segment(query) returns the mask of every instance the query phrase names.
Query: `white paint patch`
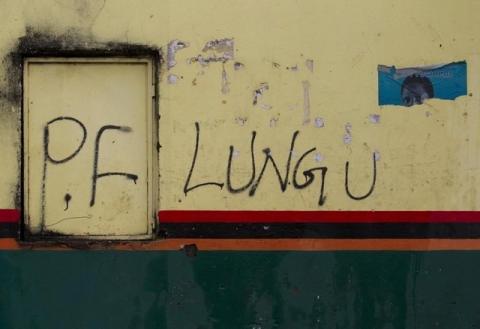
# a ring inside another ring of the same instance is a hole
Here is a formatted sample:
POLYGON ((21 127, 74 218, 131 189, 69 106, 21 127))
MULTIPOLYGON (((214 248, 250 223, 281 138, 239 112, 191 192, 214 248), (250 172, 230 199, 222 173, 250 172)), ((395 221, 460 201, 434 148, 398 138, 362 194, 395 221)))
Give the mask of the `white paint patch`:
POLYGON ((315 162, 317 162, 318 163, 323 161, 324 160, 324 156, 321 153, 317 152, 314 154, 314 158, 315 162))
POLYGON ((175 39, 175 40, 170 41, 167 48, 167 69, 169 70, 175 66, 176 64, 175 55, 176 57, 176 52, 189 46, 190 45, 186 42, 179 40, 175 39))
POLYGON ((221 53, 221 56, 225 61, 234 59, 234 40, 231 38, 226 38, 222 39, 219 39, 208 41, 205 45, 202 50, 204 52, 213 51, 217 53, 221 53))
POLYGON ((247 117, 236 117, 235 119, 235 123, 241 126, 244 126, 246 123, 248 119, 247 117))
POLYGON ((309 81, 305 80, 306 81, 302 81, 303 93, 303 108, 304 112, 303 121, 303 125, 306 125, 310 123, 310 85, 309 81))
POLYGON ((344 144, 348 145, 351 144, 352 140, 352 138, 351 134, 347 134, 349 133, 345 134, 344 133, 343 140, 344 144))
POLYGON ((230 83, 229 83, 227 74, 225 69, 225 65, 223 65, 222 74, 221 86, 221 90, 222 94, 226 94, 229 93, 230 89, 229 87, 230 83))
POLYGON ((271 105, 263 103, 259 103, 264 93, 268 90, 269 90, 269 84, 264 82, 259 84, 258 88, 256 88, 253 92, 253 102, 252 102, 254 106, 256 105, 262 109, 265 110, 269 110, 273 107, 271 105))
POLYGON ((325 125, 324 119, 320 117, 316 117, 314 120, 315 127, 319 128, 323 128, 325 125))
POLYGON ((242 69, 246 66, 244 64, 239 62, 235 62, 234 65, 234 70, 237 71, 242 69))
POLYGON ((313 73, 314 69, 314 61, 311 59, 306 59, 305 61, 305 65, 309 71, 313 73))
POLYGON ((207 54, 204 55, 200 54, 196 56, 189 59, 188 62, 190 64, 194 63, 198 63, 202 66, 205 67, 212 63, 218 62, 225 63, 230 60, 234 60, 234 40, 226 38, 224 39, 219 39, 208 41, 204 46, 202 51, 207 54))
POLYGON ((370 114, 369 117, 369 121, 374 124, 379 124, 380 122, 380 115, 378 114, 370 114))
POLYGON ((174 74, 169 74, 167 78, 168 84, 176 84, 178 80, 178 76, 174 74))
POLYGON ((239 150, 235 149, 234 149, 232 153, 233 158, 238 158, 240 154, 239 150))
POLYGON ((345 133, 343 137, 343 140, 344 144, 348 145, 351 144, 352 140, 352 135, 351 130, 352 132, 352 127, 351 123, 346 123, 345 126, 345 133))
POLYGON ((380 161, 381 158, 380 153, 379 151, 375 150, 374 153, 374 157, 375 161, 380 161))
POLYGON ((345 130, 347 133, 351 133, 352 128, 352 124, 348 122, 348 123, 345 124, 345 130))
POLYGON ((279 119, 278 115, 277 117, 274 117, 270 119, 270 127, 273 128, 277 126, 279 119))
POLYGON ((203 67, 204 67, 208 66, 210 62, 214 61, 215 62, 219 62, 219 61, 223 62, 223 60, 222 59, 214 58, 208 58, 201 56, 203 55, 198 55, 187 60, 187 63, 190 64, 194 63, 198 63, 203 67))
POLYGON ((269 86, 268 83, 264 82, 263 82, 261 83, 260 83, 259 87, 253 91, 253 105, 257 105, 257 104, 259 100, 266 91, 269 90, 269 86))

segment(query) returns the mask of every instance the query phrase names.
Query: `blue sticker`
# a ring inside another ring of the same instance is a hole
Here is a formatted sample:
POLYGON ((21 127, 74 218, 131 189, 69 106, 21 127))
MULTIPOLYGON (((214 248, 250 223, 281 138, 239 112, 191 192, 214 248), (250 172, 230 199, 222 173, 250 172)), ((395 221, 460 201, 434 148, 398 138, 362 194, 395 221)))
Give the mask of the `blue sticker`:
POLYGON ((411 106, 417 104, 422 104, 425 99, 434 98, 440 99, 453 100, 460 96, 467 95, 467 66, 465 61, 447 64, 424 67, 420 67, 396 69, 395 66, 390 66, 378 65, 379 105, 394 105, 411 106))

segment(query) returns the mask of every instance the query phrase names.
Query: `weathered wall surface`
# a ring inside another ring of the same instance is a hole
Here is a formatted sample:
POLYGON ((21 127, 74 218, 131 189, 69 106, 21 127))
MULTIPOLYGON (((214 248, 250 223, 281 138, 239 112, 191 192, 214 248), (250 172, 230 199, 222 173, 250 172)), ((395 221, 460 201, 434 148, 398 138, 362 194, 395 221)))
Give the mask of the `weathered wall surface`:
MULTIPOLYGON (((5 0, 0 3, 0 141, 0 209, 20 209, 21 88, 18 55, 25 49, 126 51, 135 56, 129 45, 142 45, 163 54, 159 77, 160 167, 159 206, 163 210, 339 210, 478 210, 479 142, 478 130, 480 98, 478 77, 479 19, 480 2, 473 0, 442 1, 346 0, 223 1, 29 0, 5 0), (378 104, 378 66, 415 67, 462 61, 467 60, 468 94, 452 100, 431 99, 411 107, 378 104), (270 159, 262 176, 261 172, 268 158, 264 150, 274 157, 283 181, 280 185, 270 159), (303 170, 316 168, 314 183, 304 187, 303 170), (350 165, 349 196, 345 188, 346 163, 350 165), (197 160, 192 170, 197 134, 199 138, 197 160), (301 160, 296 185, 293 176, 296 164, 301 160), (288 181, 285 177, 289 155, 291 159, 288 181), (231 163, 231 187, 226 177, 231 163), (320 189, 326 167, 324 194, 320 189), (252 152, 256 161, 252 174, 252 152)), ((54 252, 0 251, 0 328, 289 328, 478 328, 478 252, 318 252, 230 252, 197 250, 192 246, 190 251, 121 252, 117 251, 54 252)), ((324 242, 307 240, 305 249, 318 247, 324 242)), ((422 242, 423 249, 429 249, 429 240, 422 242)))
POLYGON ((271 252, 249 253, 223 252, 200 253, 195 259, 178 252, 151 253, 85 252, 23 252, 19 253, 0 254, 0 272, 0 301, 6 298, 8 302, 0 303, 0 324, 2 328, 107 328, 153 328, 184 329, 213 328, 217 329, 322 328, 438 328, 442 329, 479 327, 480 319, 477 299, 480 291, 476 281, 480 273, 478 252, 454 253, 366 253, 350 252, 328 253, 271 252))
POLYGON ((160 209, 378 209, 477 210, 479 200, 475 188, 478 175, 478 135, 476 130, 479 119, 476 110, 480 104, 477 75, 479 22, 475 17, 479 3, 467 0, 454 2, 365 1, 360 4, 340 1, 251 1, 229 4, 219 1, 144 1, 100 1, 6 1, 2 3, 1 17, 0 50, 3 59, 1 69, 1 134, 2 174, 0 178, 0 208, 14 208, 19 182, 20 118, 18 76, 9 54, 18 50, 20 37, 24 37, 36 47, 57 47, 69 49, 108 48, 115 44, 140 44, 160 49, 164 59, 160 74, 160 209), (402 106, 378 106, 377 65, 381 64, 408 67, 443 64, 467 59, 469 94, 452 101, 432 99, 410 108, 402 106), (298 169, 297 186, 305 182, 302 171, 314 167, 327 168, 322 203, 319 207, 322 170, 316 169, 314 181, 307 187, 293 186, 293 170, 304 154, 298 169), (267 148, 285 179, 288 158, 291 154, 290 184, 281 185, 270 162, 260 178, 267 148), (345 191, 345 163, 350 163, 349 188, 353 196, 365 196, 372 185, 374 161, 376 165, 376 180, 372 194, 360 201, 352 199, 345 191), (188 186, 186 182, 194 154, 196 133, 195 121, 199 128, 198 156, 188 186), (253 130, 256 134, 253 153, 256 161, 256 172, 252 176, 251 143, 253 130), (230 189, 227 180, 230 145, 232 149, 230 189), (216 183, 191 190, 193 186, 206 182, 216 183), (293 150, 290 143, 298 130, 293 150))

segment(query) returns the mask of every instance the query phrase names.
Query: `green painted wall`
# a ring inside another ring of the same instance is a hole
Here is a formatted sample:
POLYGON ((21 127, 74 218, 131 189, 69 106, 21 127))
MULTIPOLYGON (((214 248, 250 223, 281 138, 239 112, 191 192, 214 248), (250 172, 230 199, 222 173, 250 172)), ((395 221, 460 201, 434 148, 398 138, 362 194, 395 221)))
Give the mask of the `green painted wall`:
POLYGON ((218 328, 232 329, 303 328, 434 328, 456 329, 480 327, 480 284, 480 252, 201 252, 195 257, 188 257, 182 252, 61 251, 57 252, 33 251, 0 252, 0 329, 69 328, 150 328, 195 329, 218 328))

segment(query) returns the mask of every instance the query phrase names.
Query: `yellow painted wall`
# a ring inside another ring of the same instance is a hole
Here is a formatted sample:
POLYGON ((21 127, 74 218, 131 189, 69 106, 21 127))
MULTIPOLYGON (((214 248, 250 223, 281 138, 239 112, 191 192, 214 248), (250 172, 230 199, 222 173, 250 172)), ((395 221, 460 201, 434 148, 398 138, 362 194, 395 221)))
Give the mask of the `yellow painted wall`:
MULTIPOLYGON (((160 77, 160 209, 393 209, 473 210, 480 207, 480 199, 476 187, 480 177, 479 162, 480 88, 478 79, 480 39, 480 2, 473 0, 442 1, 346 0, 246 0, 242 1, 198 0, 129 1, 123 0, 56 0, 8 0, 0 2, 0 56, 7 56, 28 29, 54 35, 71 35, 86 42, 128 42, 161 47, 166 60, 169 41, 182 40, 189 45, 175 54, 176 65, 169 70, 164 62, 160 77), (191 180, 192 185, 208 181, 225 182, 229 145, 236 147, 232 180, 237 187, 250 179, 250 141, 252 129, 257 131, 256 144, 257 176, 263 163, 263 149, 269 147, 283 172, 293 132, 299 130, 292 166, 301 154, 315 146, 323 159, 317 163, 312 155, 305 162, 306 168, 319 165, 328 166, 325 190, 327 198, 324 206, 318 207, 320 180, 300 192, 291 186, 282 194, 272 168, 268 168, 254 197, 248 196, 248 191, 232 194, 213 186, 193 190, 185 197, 183 190, 192 159, 195 142, 195 121, 200 125, 200 145, 196 167, 191 180), (471 94, 452 101, 430 100, 425 104, 409 108, 377 105, 377 64, 405 67, 446 63, 466 59, 468 66, 468 87, 471 94), (234 38, 234 58, 204 66, 188 59, 213 53, 201 51, 209 40, 234 38), (371 185, 373 151, 378 151, 377 182, 373 195, 358 202, 347 197, 344 187, 345 162, 350 161, 352 194, 364 194, 371 185), (269 87, 257 105, 253 106, 253 92, 266 82, 269 87), (305 124, 304 101, 306 85, 309 86, 310 122, 305 124), (344 145, 345 126, 351 124, 352 144, 344 145), (368 119, 370 114, 380 114, 380 124, 374 124, 368 119), (314 121, 318 117, 324 119, 325 127, 317 128, 314 121), (306 60, 313 60, 313 73, 306 67, 306 60), (234 62, 243 63, 243 67, 235 71, 234 62)), ((0 100, 0 151, 1 157, 0 208, 13 208, 19 174, 20 108, 3 96, 0 100)), ((3 61, 0 73, 0 96, 9 88, 8 63, 3 61)))

